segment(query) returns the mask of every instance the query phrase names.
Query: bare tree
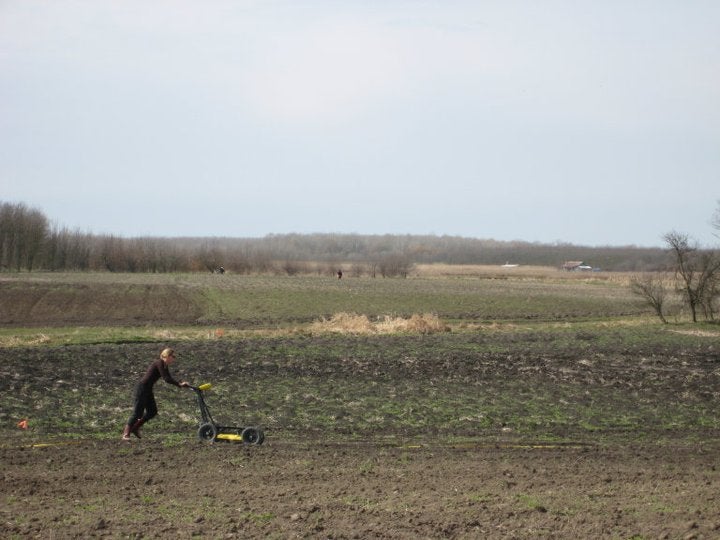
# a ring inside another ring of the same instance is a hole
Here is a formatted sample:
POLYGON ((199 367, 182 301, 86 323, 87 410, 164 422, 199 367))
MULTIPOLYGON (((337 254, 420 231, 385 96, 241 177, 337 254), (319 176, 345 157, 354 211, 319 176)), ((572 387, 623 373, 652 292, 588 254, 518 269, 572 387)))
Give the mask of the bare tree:
POLYGON ((33 209, 27 212, 24 218, 23 230, 22 263, 28 271, 32 271, 41 253, 49 228, 47 217, 39 210, 33 209))
POLYGON ((710 320, 715 320, 715 315, 717 312, 718 304, 720 304, 720 274, 714 279, 709 281, 707 289, 702 302, 702 306, 705 317, 710 320))
POLYGON ((124 243, 122 238, 117 237, 113 235, 105 235, 97 239, 99 244, 98 256, 100 269, 112 272, 120 272, 126 270, 125 263, 126 256, 124 243))
POLYGON ((211 243, 207 241, 199 250, 197 254, 197 258, 202 267, 211 272, 215 272, 222 264, 221 260, 222 258, 221 254, 216 242, 211 243))
POLYGON ((631 279, 630 284, 631 291, 637 296, 641 298, 652 307, 662 323, 667 324, 663 311, 666 294, 666 288, 661 277, 656 276, 646 273, 643 277, 636 276, 631 279))
MULTIPOLYGON (((711 223, 712 227, 717 230, 720 231, 720 200, 718 200, 717 203, 717 207, 713 216, 711 223)), ((720 237, 720 233, 715 235, 716 236, 720 237)))
POLYGON ((376 278, 378 265, 377 261, 369 261, 368 264, 368 272, 371 278, 376 278))
POLYGON ((15 269, 18 258, 19 232, 16 218, 18 211, 17 206, 10 203, 2 203, 0 206, 0 268, 5 269, 15 269))
POLYGON ((700 251, 695 243, 690 241, 688 235, 674 231, 666 234, 663 238, 673 254, 675 261, 675 273, 680 282, 680 289, 690 310, 693 323, 697 321, 697 308, 703 308, 706 317, 711 318, 713 314, 712 306, 713 298, 713 292, 717 290, 717 281, 720 277, 720 258, 716 252, 709 250, 700 251))
POLYGON ((715 306, 716 301, 720 296, 720 255, 717 251, 707 250, 700 254, 700 273, 697 283, 699 306, 702 308, 704 317, 708 320, 714 320, 716 311, 715 306))
POLYGON ((19 272, 24 268, 31 272, 39 260, 49 231, 48 219, 40 210, 29 208, 23 204, 0 203, 0 268, 12 269, 19 272))
POLYGON ((407 255, 398 253, 391 253, 381 257, 378 262, 379 270, 383 278, 399 276, 406 279, 412 269, 413 263, 407 255))

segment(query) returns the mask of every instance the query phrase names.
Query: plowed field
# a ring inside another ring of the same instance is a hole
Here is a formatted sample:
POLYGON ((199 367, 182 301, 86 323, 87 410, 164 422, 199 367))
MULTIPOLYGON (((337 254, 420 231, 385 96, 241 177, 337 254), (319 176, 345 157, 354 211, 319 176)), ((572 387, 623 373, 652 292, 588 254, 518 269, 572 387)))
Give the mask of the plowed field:
POLYGON ((37 448, 2 448, 2 494, 0 536, 7 538, 85 538, 89 537, 172 538, 643 538, 717 538, 720 533, 720 514, 718 508, 718 447, 714 445, 529 448, 524 446, 466 445, 457 447, 434 443, 419 448, 367 443, 289 442, 274 436, 261 447, 240 447, 229 444, 206 445, 189 441, 167 446, 157 433, 144 440, 122 444, 116 440, 90 441, 37 448))
POLYGON ((614 280, 564 280, 559 278, 370 280, 235 276, 78 274, 4 275, 0 287, 0 538, 542 538, 681 539, 720 538, 720 369, 717 324, 683 325, 677 311, 670 326, 646 318, 647 309, 614 280), (218 423, 263 426, 263 446, 198 440, 198 410, 193 392, 159 382, 154 390, 161 413, 143 427, 143 439, 122 442, 119 435, 131 409, 133 388, 151 360, 167 345, 176 348, 175 378, 213 385, 205 396, 218 423), (431 313, 453 324, 440 333, 317 333, 308 323, 341 312, 361 313, 376 321, 386 316, 431 313))
POLYGON ((206 398, 217 418, 263 425, 267 435, 263 446, 201 442, 196 438, 197 412, 192 392, 158 382, 159 417, 145 426, 143 440, 119 441, 122 424, 129 413, 133 384, 164 343, 116 344, 0 349, 1 418, 4 438, 0 452, 0 537, 9 538, 129 537, 134 538, 605 538, 715 538, 720 537, 718 403, 720 371, 711 340, 687 337, 664 342, 662 332, 636 336, 572 331, 569 339, 561 333, 445 334, 434 336, 308 336, 179 342, 175 376, 193 381, 214 383, 206 398), (19 418, 29 418, 28 431, 13 427, 19 418))

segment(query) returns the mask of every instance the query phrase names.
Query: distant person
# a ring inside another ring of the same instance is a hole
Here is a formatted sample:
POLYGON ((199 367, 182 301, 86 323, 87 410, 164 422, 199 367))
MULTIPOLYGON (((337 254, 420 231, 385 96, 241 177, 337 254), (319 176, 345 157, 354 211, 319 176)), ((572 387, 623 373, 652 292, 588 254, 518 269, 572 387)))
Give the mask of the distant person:
POLYGON ((343 273, 341 269, 340 268, 337 272, 337 275, 338 279, 342 279, 343 273))
POLYGON ((218 273, 223 274, 225 273, 225 270, 223 266, 220 266, 218 269, 218 273))
POLYGON ((175 360, 175 354, 173 349, 167 348, 161 352, 160 357, 151 363, 143 377, 136 386, 134 400, 134 409, 124 429, 122 436, 122 440, 130 440, 130 434, 134 434, 137 438, 141 438, 139 430, 143 424, 157 415, 157 407, 153 391, 154 384, 161 378, 166 382, 181 387, 188 387, 189 383, 176 381, 171 375, 168 368, 175 360))

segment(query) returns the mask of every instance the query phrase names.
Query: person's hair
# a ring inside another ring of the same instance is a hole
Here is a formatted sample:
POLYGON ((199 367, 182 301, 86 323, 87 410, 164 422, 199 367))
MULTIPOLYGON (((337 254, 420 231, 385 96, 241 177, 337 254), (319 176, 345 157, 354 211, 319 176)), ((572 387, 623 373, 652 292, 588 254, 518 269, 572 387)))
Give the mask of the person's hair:
POLYGON ((174 356, 174 350, 171 348, 166 348, 161 352, 160 356, 162 359, 166 359, 170 356, 174 356))

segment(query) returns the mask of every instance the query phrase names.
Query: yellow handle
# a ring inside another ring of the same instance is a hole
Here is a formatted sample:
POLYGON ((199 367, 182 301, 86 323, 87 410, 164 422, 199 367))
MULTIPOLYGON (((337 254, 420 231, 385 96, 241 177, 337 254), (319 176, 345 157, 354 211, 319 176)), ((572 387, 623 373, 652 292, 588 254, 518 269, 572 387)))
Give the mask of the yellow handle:
POLYGON ((212 387, 211 383, 205 383, 199 386, 198 385, 198 389, 202 391, 208 390, 212 387))

